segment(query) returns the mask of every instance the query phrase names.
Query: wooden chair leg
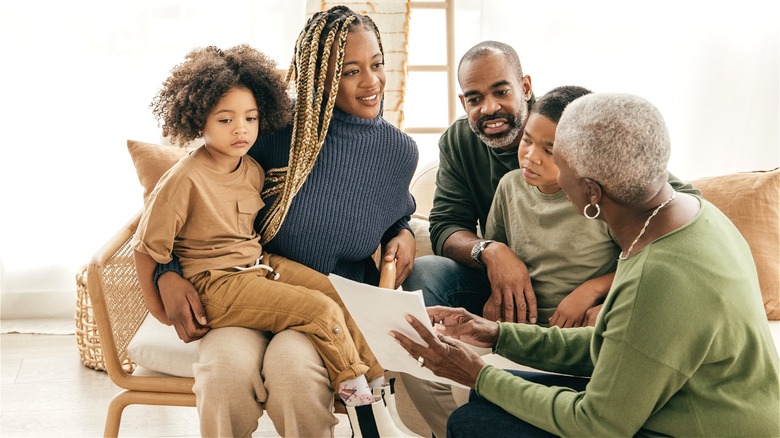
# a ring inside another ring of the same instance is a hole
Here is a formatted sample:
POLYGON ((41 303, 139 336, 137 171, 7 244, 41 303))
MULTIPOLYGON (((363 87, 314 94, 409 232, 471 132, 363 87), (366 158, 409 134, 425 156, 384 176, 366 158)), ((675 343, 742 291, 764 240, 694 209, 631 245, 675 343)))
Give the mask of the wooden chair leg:
POLYGON ((124 390, 113 397, 109 405, 104 434, 104 438, 117 438, 120 426, 122 413, 125 407, 132 404, 167 406, 196 407, 194 393, 168 393, 124 390))

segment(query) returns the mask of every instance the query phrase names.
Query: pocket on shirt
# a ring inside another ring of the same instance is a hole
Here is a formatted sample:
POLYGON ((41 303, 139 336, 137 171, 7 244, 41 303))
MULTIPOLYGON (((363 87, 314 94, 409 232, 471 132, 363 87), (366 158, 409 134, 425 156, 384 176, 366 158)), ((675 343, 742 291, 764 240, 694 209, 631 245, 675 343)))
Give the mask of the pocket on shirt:
POLYGON ((242 199, 237 201, 237 212, 238 220, 237 225, 241 234, 251 235, 254 234, 254 221, 257 214, 264 205, 265 205, 259 195, 249 198, 242 199))

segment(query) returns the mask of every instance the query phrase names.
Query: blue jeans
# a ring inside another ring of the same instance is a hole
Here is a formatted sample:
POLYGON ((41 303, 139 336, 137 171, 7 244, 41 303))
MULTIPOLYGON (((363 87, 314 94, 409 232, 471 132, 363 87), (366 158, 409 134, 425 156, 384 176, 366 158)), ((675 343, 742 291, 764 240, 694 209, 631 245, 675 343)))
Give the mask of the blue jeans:
POLYGON ((410 275, 403 284, 403 289, 409 291, 422 290, 426 307, 438 305, 452 307, 464 307, 470 312, 481 316, 484 305, 490 296, 490 284, 485 270, 469 268, 449 258, 438 256, 424 256, 415 260, 414 268, 410 275))
MULTIPOLYGON (((479 396, 472 389, 469 402, 457 409, 451 414, 447 423, 447 438, 470 437, 489 437, 493 438, 504 437, 554 437, 555 435, 534 426, 510 414, 498 406, 479 396)), ((584 391, 589 379, 562 375, 510 370, 509 372, 526 380, 548 386, 556 386, 572 388, 577 391, 584 391)))

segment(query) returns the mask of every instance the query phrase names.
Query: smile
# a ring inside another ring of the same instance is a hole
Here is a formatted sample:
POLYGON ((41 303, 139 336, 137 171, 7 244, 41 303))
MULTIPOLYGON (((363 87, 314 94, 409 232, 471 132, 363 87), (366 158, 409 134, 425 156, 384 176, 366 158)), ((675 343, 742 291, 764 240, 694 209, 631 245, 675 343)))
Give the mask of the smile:
POLYGON ((378 95, 379 94, 375 94, 367 97, 358 97, 358 100, 365 101, 372 101, 377 99, 378 95))

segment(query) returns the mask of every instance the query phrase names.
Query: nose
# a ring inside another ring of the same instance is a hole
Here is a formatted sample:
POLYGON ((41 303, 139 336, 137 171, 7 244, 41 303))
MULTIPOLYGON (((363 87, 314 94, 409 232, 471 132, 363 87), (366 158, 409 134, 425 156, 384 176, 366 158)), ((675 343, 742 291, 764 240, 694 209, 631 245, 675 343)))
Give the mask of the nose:
POLYGON ((235 136, 236 135, 245 135, 248 131, 247 126, 247 122, 244 120, 240 119, 234 131, 235 136))
POLYGON ((361 86, 365 88, 370 88, 375 86, 379 81, 380 83, 380 79, 376 73, 370 71, 366 71, 362 77, 361 86))
POLYGON ((541 164, 541 159, 539 158, 538 151, 539 148, 537 148, 533 145, 529 145, 525 154, 525 158, 529 161, 534 164, 539 165, 541 164))
POLYGON ((490 115, 494 114, 500 110, 501 106, 499 102, 493 96, 489 96, 484 99, 483 104, 481 108, 481 112, 486 115, 490 115))

